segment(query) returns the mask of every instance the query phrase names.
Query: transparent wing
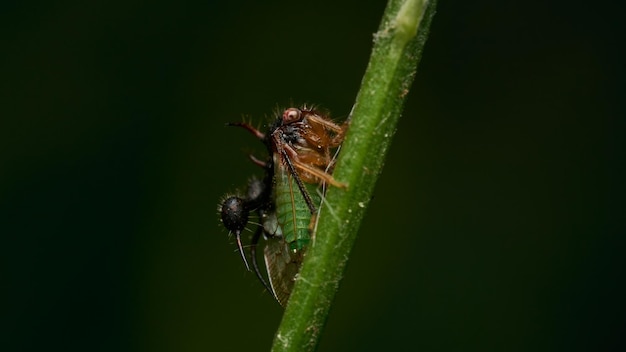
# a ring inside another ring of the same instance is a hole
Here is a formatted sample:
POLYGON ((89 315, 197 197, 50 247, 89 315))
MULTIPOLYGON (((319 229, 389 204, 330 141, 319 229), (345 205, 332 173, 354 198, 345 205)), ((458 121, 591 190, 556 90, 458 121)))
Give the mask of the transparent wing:
POLYGON ((272 289, 275 297, 281 306, 285 306, 289 298, 302 262, 303 251, 291 251, 288 244, 284 241, 282 237, 268 238, 264 251, 264 257, 270 283, 272 289))

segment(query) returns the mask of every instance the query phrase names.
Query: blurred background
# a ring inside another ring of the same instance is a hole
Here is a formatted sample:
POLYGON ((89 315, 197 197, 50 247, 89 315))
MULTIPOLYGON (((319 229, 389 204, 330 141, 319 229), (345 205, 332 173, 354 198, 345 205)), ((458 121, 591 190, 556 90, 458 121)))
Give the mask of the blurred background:
MULTIPOLYGON (((247 152, 263 153, 262 145, 244 131, 224 127, 225 122, 247 119, 261 124, 277 106, 317 102, 340 120, 349 115, 386 1, 251 2, 100 1, 11 2, 0 5, 0 212, 2 301, 0 351, 267 351, 283 312, 242 263, 233 241, 219 223, 216 208, 223 194, 241 189, 259 169, 247 160, 247 152)), ((564 351, 614 350, 625 345, 624 272, 624 56, 622 9, 558 0, 531 7, 520 1, 440 2, 407 106, 320 344, 320 351, 422 350, 426 351, 531 350, 564 351)))

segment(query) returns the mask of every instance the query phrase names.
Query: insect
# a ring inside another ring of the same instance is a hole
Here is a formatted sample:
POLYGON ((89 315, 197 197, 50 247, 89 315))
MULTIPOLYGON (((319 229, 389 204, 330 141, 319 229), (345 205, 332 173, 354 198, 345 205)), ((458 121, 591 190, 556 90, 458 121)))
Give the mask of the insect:
POLYGON ((269 194, 270 189, 264 184, 256 178, 253 178, 249 181, 246 198, 237 195, 225 196, 221 203, 221 207, 217 210, 220 212, 222 224, 232 233, 235 235, 239 251, 246 267, 249 271, 249 267, 243 247, 241 239, 242 232, 246 227, 248 223, 251 211, 256 210, 260 218, 270 205, 263 204, 270 201, 269 194))
POLYGON ((283 111, 270 126, 266 134, 246 123, 232 123, 228 125, 241 127, 247 130, 263 142, 267 149, 269 156, 265 162, 251 155, 251 160, 265 170, 265 176, 262 182, 250 182, 246 198, 236 196, 225 199, 222 205, 221 213, 224 226, 236 235, 239 251, 245 264, 249 268, 241 239, 241 233, 247 224, 250 212, 255 210, 262 222, 251 239, 250 252, 255 273, 264 286, 270 291, 282 306, 287 302, 307 246, 312 238, 317 209, 323 195, 323 186, 330 185, 343 188, 347 186, 331 177, 335 162, 334 151, 342 143, 348 124, 339 125, 334 123, 325 115, 314 108, 305 107, 299 108, 289 108, 283 111), (259 269, 256 259, 256 247, 262 234, 267 241, 264 250, 264 259, 269 281, 269 288, 259 269))
MULTIPOLYGON (((231 233, 235 235, 239 252, 247 269, 250 270, 249 266, 241 239, 242 232, 247 226, 252 211, 256 212, 259 219, 268 225, 259 224, 251 240, 252 244, 250 250, 252 254, 252 258, 256 258, 255 249, 260 237, 266 233, 276 233, 280 235, 276 230, 272 230, 272 225, 265 219, 276 218, 270 215, 274 206, 271 202, 269 195, 271 188, 266 186, 272 184, 271 175, 268 174, 263 182, 255 178, 249 180, 248 187, 245 198, 238 195, 232 195, 224 198, 219 209, 222 223, 231 233), (269 184, 267 182, 269 175, 269 184)), ((271 288, 264 279, 260 272, 257 261, 253 259, 252 263, 254 271, 262 284, 269 292, 273 292, 271 288)))

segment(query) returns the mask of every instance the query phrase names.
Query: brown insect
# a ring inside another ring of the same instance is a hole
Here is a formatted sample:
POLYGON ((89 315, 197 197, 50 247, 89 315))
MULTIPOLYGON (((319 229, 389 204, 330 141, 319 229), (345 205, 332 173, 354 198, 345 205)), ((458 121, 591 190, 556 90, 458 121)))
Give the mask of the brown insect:
POLYGON ((324 191, 319 192, 318 185, 327 184, 344 188, 348 186, 334 179, 332 175, 335 162, 335 150, 342 144, 348 124, 339 125, 333 122, 324 114, 313 108, 304 107, 285 109, 269 127, 265 134, 247 123, 230 123, 229 125, 243 127, 265 143, 269 155, 267 161, 263 161, 251 155, 251 160, 265 170, 263 181, 252 179, 249 184, 247 197, 233 196, 223 199, 221 211, 222 221, 227 230, 236 235, 239 251, 247 268, 248 264, 241 240, 241 233, 248 223, 249 212, 255 212, 261 221, 250 243, 250 253, 255 274, 261 282, 274 296, 282 306, 287 302, 301 264, 306 247, 311 238, 316 216, 316 201, 319 205, 324 191), (256 258, 256 247, 262 235, 267 240, 264 257, 269 281, 268 285, 259 269, 256 258))
POLYGON ((272 161, 264 162, 252 156, 251 159, 257 164, 265 168, 275 168, 284 167, 293 177, 311 212, 315 214, 316 208, 303 182, 315 184, 326 183, 338 187, 344 188, 348 186, 334 179, 332 173, 334 166, 334 159, 331 151, 342 144, 348 126, 348 122, 339 125, 330 120, 326 115, 315 109, 304 106, 300 108, 287 108, 270 127, 268 133, 263 133, 246 123, 230 123, 229 125, 237 126, 245 128, 265 143, 269 153, 273 155, 272 161))

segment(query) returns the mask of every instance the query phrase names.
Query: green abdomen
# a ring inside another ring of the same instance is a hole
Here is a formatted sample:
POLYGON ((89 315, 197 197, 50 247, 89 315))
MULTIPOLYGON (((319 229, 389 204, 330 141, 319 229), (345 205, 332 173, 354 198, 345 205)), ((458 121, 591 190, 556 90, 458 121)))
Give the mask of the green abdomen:
MULTIPOLYGON (((282 229, 284 240, 288 243, 291 250, 300 250, 304 248, 309 244, 311 237, 311 225, 312 214, 301 192, 292 176, 286 171, 279 167, 275 173, 275 184, 274 186, 276 211, 278 222, 282 229)), ((310 184, 305 184, 314 205, 319 206, 320 198, 316 190, 316 185, 310 184)))

